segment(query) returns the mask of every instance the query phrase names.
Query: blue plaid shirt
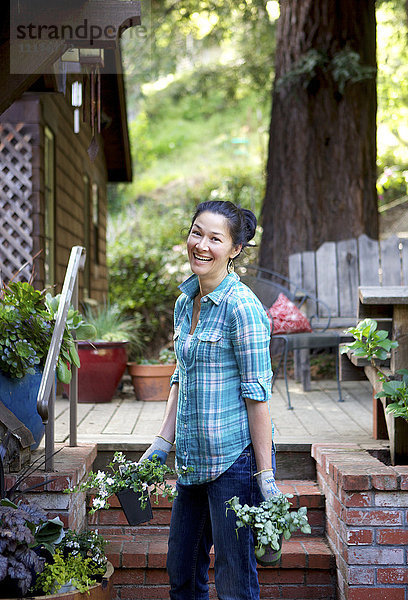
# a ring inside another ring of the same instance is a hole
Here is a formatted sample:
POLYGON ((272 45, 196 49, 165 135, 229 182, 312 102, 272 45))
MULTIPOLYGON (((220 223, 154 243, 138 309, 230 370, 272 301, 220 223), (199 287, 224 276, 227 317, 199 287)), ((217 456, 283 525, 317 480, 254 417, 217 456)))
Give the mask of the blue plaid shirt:
POLYGON ((199 291, 198 277, 194 274, 179 286, 182 292, 175 305, 174 322, 174 342, 177 359, 177 366, 170 383, 179 382, 179 390, 176 425, 176 461, 178 469, 191 466, 194 470, 180 476, 180 483, 198 484, 213 480, 228 469, 251 442, 245 398, 261 401, 269 401, 272 375, 269 350, 270 338, 270 325, 261 303, 248 287, 241 282, 237 274, 231 272, 216 289, 201 299, 200 317, 186 354, 184 350, 185 339, 190 332, 194 298, 199 291))

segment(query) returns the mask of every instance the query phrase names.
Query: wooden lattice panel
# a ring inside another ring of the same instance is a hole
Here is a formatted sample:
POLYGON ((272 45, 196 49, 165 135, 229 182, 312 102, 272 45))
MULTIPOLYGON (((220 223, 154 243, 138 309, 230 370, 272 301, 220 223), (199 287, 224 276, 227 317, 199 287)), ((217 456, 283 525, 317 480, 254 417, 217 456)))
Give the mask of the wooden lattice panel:
MULTIPOLYGON (((32 184, 31 180, 32 172, 32 155, 31 134, 26 131, 23 123, 16 124, 0 123, 0 275, 6 281, 13 277, 23 264, 32 259, 32 222, 31 215, 32 209, 31 202, 32 184)), ((26 266, 16 279, 21 280, 28 280, 31 273, 31 266, 26 266)))

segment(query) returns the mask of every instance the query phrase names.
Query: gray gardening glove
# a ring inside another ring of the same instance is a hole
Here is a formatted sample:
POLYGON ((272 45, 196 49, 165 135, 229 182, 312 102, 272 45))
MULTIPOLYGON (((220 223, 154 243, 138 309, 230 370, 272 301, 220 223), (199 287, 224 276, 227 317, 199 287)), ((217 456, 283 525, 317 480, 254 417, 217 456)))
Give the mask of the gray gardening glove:
POLYGON ((141 457, 138 462, 140 463, 145 460, 151 460, 152 456, 157 456, 162 464, 165 464, 168 454, 172 448, 173 444, 161 436, 157 435, 159 436, 155 436, 154 441, 141 457))
POLYGON ((254 474, 256 478, 261 492, 265 500, 267 500, 271 497, 282 493, 278 488, 275 481, 274 474, 273 470, 266 469, 254 474))

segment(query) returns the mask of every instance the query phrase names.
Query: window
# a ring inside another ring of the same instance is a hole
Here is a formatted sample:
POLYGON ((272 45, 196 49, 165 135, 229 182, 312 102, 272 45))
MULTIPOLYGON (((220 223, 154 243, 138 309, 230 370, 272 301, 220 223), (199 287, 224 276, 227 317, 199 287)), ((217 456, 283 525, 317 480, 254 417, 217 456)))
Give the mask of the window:
POLYGON ((99 191, 97 183, 92 183, 92 227, 93 233, 94 255, 94 262, 97 266, 99 263, 99 191))
POLYGON ((44 131, 44 197, 45 203, 44 226, 44 235, 45 243, 44 252, 45 286, 55 285, 55 143, 54 134, 48 126, 45 126, 44 131))
POLYGON ((84 297, 89 299, 91 290, 90 285, 90 253, 91 249, 90 244, 90 231, 91 227, 90 220, 90 184, 88 175, 84 174, 83 177, 83 211, 84 235, 83 244, 86 249, 86 259, 83 277, 84 277, 84 297))

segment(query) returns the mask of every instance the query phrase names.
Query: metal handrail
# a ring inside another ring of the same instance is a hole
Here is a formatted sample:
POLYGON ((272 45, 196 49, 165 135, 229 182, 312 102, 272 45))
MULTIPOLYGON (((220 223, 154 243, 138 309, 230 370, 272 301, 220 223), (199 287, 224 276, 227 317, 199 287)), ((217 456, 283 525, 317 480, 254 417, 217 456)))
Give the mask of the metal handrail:
MULTIPOLYGON (((55 372, 68 312, 70 305, 73 304, 76 310, 78 306, 78 282, 77 277, 79 269, 83 269, 86 257, 86 251, 84 247, 74 246, 71 251, 60 299, 53 333, 48 353, 37 398, 37 409, 45 425, 45 471, 51 471, 54 467, 54 457, 55 435, 54 429, 55 413, 55 372)), ((71 364, 73 383, 70 387, 70 413, 75 419, 70 418, 70 446, 76 446, 76 418, 77 396, 77 368, 71 364)))

